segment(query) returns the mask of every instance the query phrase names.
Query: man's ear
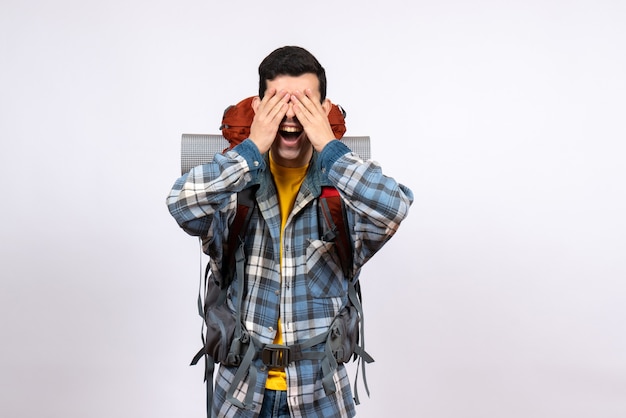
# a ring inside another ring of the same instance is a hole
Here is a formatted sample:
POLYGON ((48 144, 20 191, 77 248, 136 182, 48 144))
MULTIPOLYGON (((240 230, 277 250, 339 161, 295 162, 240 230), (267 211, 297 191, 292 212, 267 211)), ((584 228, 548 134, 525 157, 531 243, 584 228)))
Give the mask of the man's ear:
POLYGON ((329 114, 332 108, 332 104, 330 100, 329 99, 325 99, 322 103, 322 107, 325 111, 327 116, 329 114))
POLYGON ((251 103, 251 106, 255 114, 256 114, 258 108, 260 104, 261 100, 259 96, 254 96, 254 97, 251 103))

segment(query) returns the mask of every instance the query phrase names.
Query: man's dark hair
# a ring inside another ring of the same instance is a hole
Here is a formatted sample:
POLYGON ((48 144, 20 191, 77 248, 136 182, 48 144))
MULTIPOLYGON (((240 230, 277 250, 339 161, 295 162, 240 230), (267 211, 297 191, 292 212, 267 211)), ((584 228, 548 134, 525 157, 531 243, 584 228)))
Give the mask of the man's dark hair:
POLYGON ((326 75, 324 69, 316 58, 309 52, 303 48, 295 46, 285 46, 275 50, 262 61, 259 67, 259 97, 262 99, 267 88, 267 81, 271 81, 278 76, 285 75, 296 77, 307 73, 311 73, 316 75, 319 81, 319 89, 322 102, 326 97, 326 75))

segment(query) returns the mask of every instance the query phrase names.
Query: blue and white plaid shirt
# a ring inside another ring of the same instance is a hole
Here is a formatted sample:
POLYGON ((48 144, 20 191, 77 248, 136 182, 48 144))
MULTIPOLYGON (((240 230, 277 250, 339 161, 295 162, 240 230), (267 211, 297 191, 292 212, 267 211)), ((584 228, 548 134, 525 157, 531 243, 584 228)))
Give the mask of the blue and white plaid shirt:
MULTIPOLYGON (((196 167, 176 181, 167 200, 169 210, 180 226, 191 235, 203 237, 213 276, 220 279, 223 250, 236 209, 238 192, 252 185, 259 185, 256 195, 257 204, 246 232, 246 293, 243 300, 242 318, 249 332, 264 344, 270 344, 274 341, 279 315, 283 325, 283 342, 288 345, 298 343, 325 332, 347 301, 347 283, 331 242, 321 241, 317 199, 323 185, 335 186, 346 203, 346 217, 354 244, 354 275, 392 237, 407 214, 414 197, 411 190, 383 174, 379 165, 372 161, 363 162, 341 142, 336 140, 328 144, 321 153, 315 153, 306 176, 285 226, 281 277, 279 246, 281 219, 276 191, 266 157, 261 155, 252 141, 246 140, 228 152, 216 155, 213 162, 196 167)), ((344 366, 340 365, 334 374, 335 393, 327 396, 322 385, 320 360, 301 360, 286 367, 289 405, 292 417, 352 417, 356 413, 349 380, 344 366)), ((251 388, 247 379, 240 381, 234 396, 242 401, 249 390, 254 390, 254 408, 250 410, 241 409, 226 401, 226 395, 237 368, 221 366, 217 375, 213 411, 218 417, 256 417, 260 410, 267 371, 259 359, 255 364, 258 370, 256 386, 251 388)), ((234 294, 229 294, 229 305, 234 306, 234 294)))

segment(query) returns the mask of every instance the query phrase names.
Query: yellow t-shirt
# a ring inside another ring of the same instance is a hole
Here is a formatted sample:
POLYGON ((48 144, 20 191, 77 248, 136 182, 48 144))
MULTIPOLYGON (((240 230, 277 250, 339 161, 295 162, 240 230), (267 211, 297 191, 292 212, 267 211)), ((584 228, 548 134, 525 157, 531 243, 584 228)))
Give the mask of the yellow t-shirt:
MULTIPOLYGON (((308 165, 296 168, 284 167, 278 165, 272 160, 270 152, 270 170, 273 176, 277 191, 281 217, 280 242, 280 251, 281 273, 282 276, 283 233, 284 229, 288 217, 292 210, 297 195, 306 175, 308 165)), ((268 374, 268 378, 266 384, 266 388, 272 390, 287 390, 286 374, 284 369, 271 369, 268 374)), ((277 326, 277 333, 273 344, 283 344, 281 319, 279 318, 277 326)))

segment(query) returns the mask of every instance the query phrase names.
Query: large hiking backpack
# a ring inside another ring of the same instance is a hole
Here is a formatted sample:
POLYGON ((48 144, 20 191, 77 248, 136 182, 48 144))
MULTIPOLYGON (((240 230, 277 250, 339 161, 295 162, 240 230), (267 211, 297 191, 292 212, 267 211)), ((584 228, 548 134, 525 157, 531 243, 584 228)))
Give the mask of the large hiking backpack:
MULTIPOLYGON (((241 408, 251 408, 254 391, 250 390, 243 401, 236 400, 234 393, 239 382, 248 376, 253 388, 256 381, 256 368, 252 363, 259 357, 267 367, 285 367, 292 362, 302 359, 321 359, 324 376, 322 382, 326 393, 336 391, 332 376, 338 364, 357 360, 357 375, 354 382, 354 401, 359 404, 357 381, 360 367, 366 391, 369 396, 364 364, 375 361, 364 349, 364 322, 358 278, 351 277, 353 248, 345 219, 345 208, 339 192, 332 187, 324 187, 317 203, 321 211, 324 240, 334 241, 345 277, 349 280, 348 303, 333 322, 328 331, 295 346, 279 346, 272 344, 263 345, 248 333, 241 320, 241 297, 237 297, 238 304, 233 313, 226 303, 227 294, 235 275, 243 279, 245 259, 244 242, 249 219, 255 207, 255 188, 249 188, 237 194, 237 213, 231 225, 229 235, 222 262, 221 281, 213 281, 208 263, 201 279, 198 301, 198 311, 203 320, 203 326, 201 332, 202 346, 190 364, 195 365, 201 358, 205 357, 205 378, 207 390, 207 416, 211 416, 213 389, 213 376, 215 363, 239 367, 229 390, 226 395, 229 401, 241 408), (306 349, 325 343, 325 352, 311 352, 306 349)), ((183 174, 193 167, 212 160, 213 154, 232 147, 246 138, 253 115, 248 112, 249 98, 225 109, 221 128, 224 136, 183 134, 181 160, 181 170, 183 174), (234 126, 238 127, 235 131, 229 130, 234 126)), ((333 105, 331 125, 337 139, 341 139, 345 130, 344 120, 345 112, 338 105, 333 105)), ((363 158, 369 158, 369 137, 347 137, 343 141, 352 142, 363 158)), ((239 288, 234 291, 242 296, 244 280, 238 280, 239 288)))

